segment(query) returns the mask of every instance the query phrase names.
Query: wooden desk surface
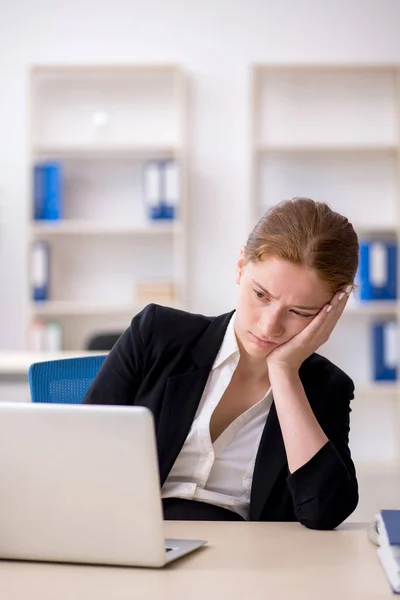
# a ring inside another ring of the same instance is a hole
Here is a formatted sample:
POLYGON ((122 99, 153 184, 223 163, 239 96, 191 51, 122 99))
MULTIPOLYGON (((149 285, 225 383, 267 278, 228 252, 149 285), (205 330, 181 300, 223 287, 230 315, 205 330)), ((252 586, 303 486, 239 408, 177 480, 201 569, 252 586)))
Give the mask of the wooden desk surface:
POLYGON ((282 599, 321 600, 387 599, 393 596, 377 557, 375 548, 367 539, 366 524, 345 524, 337 531, 323 532, 308 530, 296 523, 221 523, 199 522, 165 522, 165 537, 199 538, 208 539, 208 545, 162 569, 122 568, 0 561, 0 599, 5 600, 149 600, 237 600, 278 600, 282 599))

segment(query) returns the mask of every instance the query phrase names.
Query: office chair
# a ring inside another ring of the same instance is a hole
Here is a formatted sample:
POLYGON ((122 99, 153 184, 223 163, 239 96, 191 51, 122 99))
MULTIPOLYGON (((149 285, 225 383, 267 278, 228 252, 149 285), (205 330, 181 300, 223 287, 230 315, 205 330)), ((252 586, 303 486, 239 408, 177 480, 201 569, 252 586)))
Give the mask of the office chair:
POLYGON ((51 403, 66 403, 77 404, 81 403, 91 383, 95 377, 107 355, 96 355, 83 357, 40 362, 34 363, 29 367, 28 376, 32 402, 51 403))
POLYGON ((121 332, 117 332, 101 333, 95 334, 87 341, 86 349, 90 351, 110 351, 119 338, 122 334, 122 330, 121 332))

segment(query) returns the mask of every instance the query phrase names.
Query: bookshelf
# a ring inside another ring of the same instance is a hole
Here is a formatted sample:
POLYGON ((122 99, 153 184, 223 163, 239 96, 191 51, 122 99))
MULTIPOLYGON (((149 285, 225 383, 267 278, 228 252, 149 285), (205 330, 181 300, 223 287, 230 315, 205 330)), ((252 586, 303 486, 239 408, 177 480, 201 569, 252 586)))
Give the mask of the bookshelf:
POLYGON ((56 321, 62 328, 62 347, 57 350, 65 352, 84 351, 91 335, 101 332, 125 330, 134 315, 146 304, 153 301, 184 308, 186 304, 186 230, 187 216, 186 137, 186 78, 181 69, 174 65, 46 65, 32 67, 30 74, 30 162, 31 180, 27 229, 28 249, 25 322, 27 351, 32 351, 32 325, 39 320, 45 324, 56 321), (143 192, 144 170, 149 161, 173 161, 177 168, 179 196, 175 219, 151 220, 143 192), (34 220, 34 198, 33 166, 47 161, 62 164, 63 214, 60 220, 34 220), (38 240, 47 242, 50 252, 49 296, 45 301, 33 301, 32 296, 30 255, 33 243, 38 240), (137 290, 141 283, 168 284, 175 292, 162 302, 157 295, 143 300, 137 290))
MULTIPOLYGON (((279 201, 296 196, 304 196, 327 202, 335 210, 347 216, 354 226, 360 239, 384 239, 398 242, 400 230, 399 206, 400 96, 399 78, 400 72, 398 65, 279 65, 257 64, 251 68, 251 123, 250 140, 251 198, 249 218, 249 230, 268 208, 279 201)), ((353 377, 356 383, 356 392, 361 399, 377 397, 386 402, 398 404, 400 389, 397 382, 377 382, 372 379, 372 352, 371 327, 374 320, 391 319, 400 320, 400 304, 396 301, 360 303, 355 294, 350 300, 334 333, 320 351, 353 377)), ((400 447, 396 456, 400 457, 400 447)))

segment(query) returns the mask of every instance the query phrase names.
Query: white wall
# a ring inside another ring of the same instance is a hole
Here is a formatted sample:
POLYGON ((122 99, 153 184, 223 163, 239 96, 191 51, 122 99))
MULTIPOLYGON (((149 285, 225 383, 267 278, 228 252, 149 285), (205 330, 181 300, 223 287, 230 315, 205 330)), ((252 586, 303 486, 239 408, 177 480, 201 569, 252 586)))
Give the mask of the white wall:
POLYGON ((393 0, 204 0, 143 0, 0 0, 0 275, 1 279, 0 308, 0 347, 8 349, 23 348, 22 310, 25 281, 25 225, 29 193, 27 165, 27 75, 30 64, 57 63, 102 63, 171 62, 181 64, 190 79, 190 244, 189 253, 191 310, 214 314, 231 308, 235 299, 234 268, 237 252, 247 233, 246 206, 248 199, 248 161, 247 142, 249 118, 249 65, 253 62, 400 62, 400 2, 393 0))

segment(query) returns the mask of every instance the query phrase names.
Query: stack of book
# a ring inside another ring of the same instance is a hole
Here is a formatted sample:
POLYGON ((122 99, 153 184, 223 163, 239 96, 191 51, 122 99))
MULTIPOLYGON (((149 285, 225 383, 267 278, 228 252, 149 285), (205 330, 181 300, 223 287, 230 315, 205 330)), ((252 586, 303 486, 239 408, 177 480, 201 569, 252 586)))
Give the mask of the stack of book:
POLYGON ((137 302, 141 305, 154 302, 160 304, 170 305, 174 303, 176 296, 175 291, 175 287, 172 283, 152 282, 138 282, 136 286, 136 296, 137 302))
POLYGON ((34 319, 30 325, 30 343, 29 345, 31 350, 35 352, 60 352, 63 348, 63 329, 60 323, 54 321, 48 322, 44 322, 40 319, 34 319))
POLYGON ((385 571, 390 584, 394 592, 400 594, 400 510, 382 510, 377 516, 377 524, 379 548, 377 550, 379 558, 385 571))

